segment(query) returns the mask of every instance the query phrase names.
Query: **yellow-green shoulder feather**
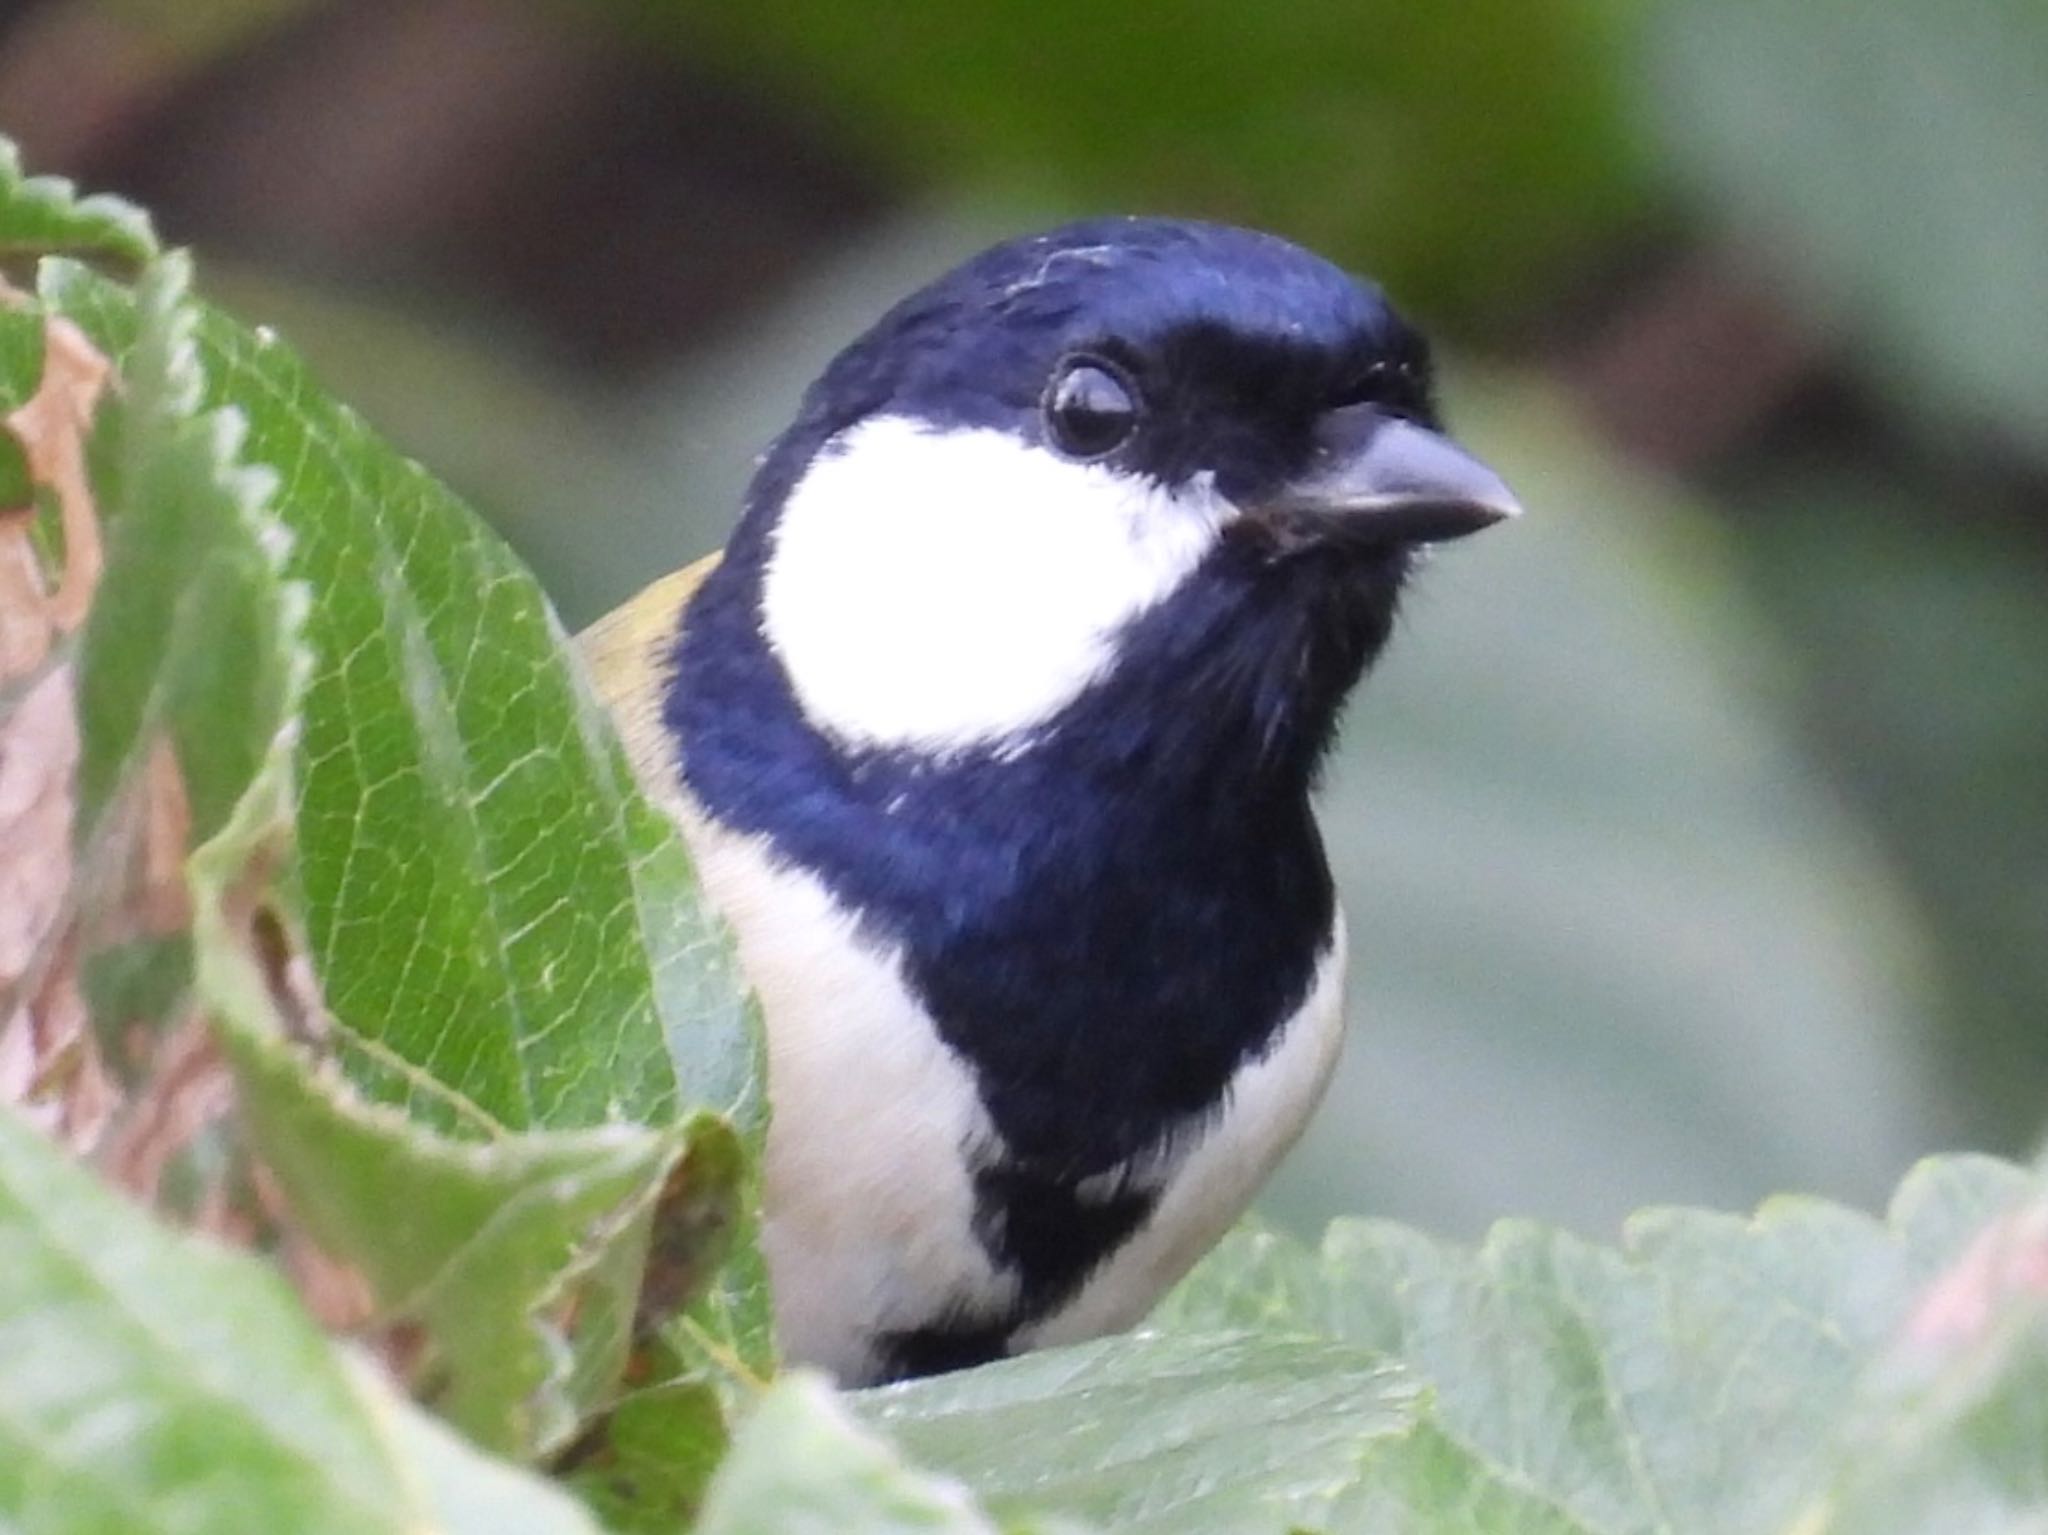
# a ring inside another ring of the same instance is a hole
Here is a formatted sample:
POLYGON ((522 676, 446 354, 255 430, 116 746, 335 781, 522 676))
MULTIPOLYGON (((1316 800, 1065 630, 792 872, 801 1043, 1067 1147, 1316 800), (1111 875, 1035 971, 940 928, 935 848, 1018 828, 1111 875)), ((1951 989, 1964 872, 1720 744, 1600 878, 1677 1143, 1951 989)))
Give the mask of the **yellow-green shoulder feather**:
POLYGON ((715 553, 654 582, 580 633, 577 640, 599 697, 609 710, 635 773, 651 791, 676 783, 675 751, 661 720, 662 694, 683 610, 721 558, 715 553))

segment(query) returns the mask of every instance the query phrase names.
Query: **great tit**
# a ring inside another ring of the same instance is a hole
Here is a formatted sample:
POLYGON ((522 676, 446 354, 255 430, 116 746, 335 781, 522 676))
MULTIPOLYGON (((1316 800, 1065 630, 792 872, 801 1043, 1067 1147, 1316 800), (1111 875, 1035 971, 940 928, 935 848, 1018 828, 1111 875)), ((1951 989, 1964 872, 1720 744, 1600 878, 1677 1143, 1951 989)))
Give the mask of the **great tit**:
POLYGON ((992 247, 900 303, 830 363, 760 462, 725 554, 657 584, 586 634, 587 655, 644 783, 678 823, 765 1011, 772 1124, 765 1154, 763 1236, 784 1352, 855 1385, 940 1371, 1132 1326, 1240 1214, 1317 1103, 1341 1041, 1345 934, 1309 797, 1344 698, 1382 649, 1421 547, 1486 528, 1518 510, 1504 482, 1440 432, 1426 345, 1374 287, 1276 236, 1204 223, 1123 217, 1084 222, 992 247))

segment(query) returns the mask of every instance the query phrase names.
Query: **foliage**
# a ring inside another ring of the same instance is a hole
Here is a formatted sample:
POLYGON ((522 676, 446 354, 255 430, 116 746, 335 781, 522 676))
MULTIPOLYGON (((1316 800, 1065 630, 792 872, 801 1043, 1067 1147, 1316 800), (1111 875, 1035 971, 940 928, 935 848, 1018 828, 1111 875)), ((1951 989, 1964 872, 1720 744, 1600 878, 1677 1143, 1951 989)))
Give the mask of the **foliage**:
POLYGON ((1952 7, 1864 6, 1853 0, 1769 0, 1736 8, 1708 0, 1679 0, 1656 12, 1644 93, 1651 115, 1663 126, 1678 169, 1720 214, 1771 239, 1802 278, 1807 302, 1823 322, 1857 322, 1852 339, 1870 354, 1873 380, 1923 429, 1958 420, 1988 422, 2039 460, 2048 458, 2048 424, 2034 404, 2048 325, 2035 298, 2048 284, 2048 161, 2035 151, 2048 122, 2039 82, 2048 66, 2048 13, 2030 0, 1976 0, 1952 7))
MULTIPOLYGON (((96 415, 12 417, 30 464, 64 504, 47 636, 18 662, 30 689, 60 697, 76 747, 38 713, 9 721, 50 754, 41 788, 78 855, 22 866, 62 918, 28 928, 9 1024, 36 1058, 24 1096, 121 1181, 175 1214, 280 1247, 316 1304, 380 1350, 391 1369, 488 1444, 531 1455, 566 1442, 613 1393, 629 1348, 655 1349, 660 1328, 698 1296, 709 1335, 759 1326, 759 1294, 710 1295, 720 1263, 745 1235, 760 1111, 753 1020, 666 825, 637 797, 537 591, 487 534, 305 382, 281 347, 206 313, 185 294, 181 258, 151 266, 134 293, 54 256, 11 320, 46 331, 45 353, 88 381, 102 364, 74 323, 122 363, 121 387, 96 415), (78 966, 104 978, 91 1034, 62 1029, 78 966), (366 953, 378 1012, 331 998, 366 953), (90 484, 66 479, 55 450, 89 433, 90 484), (349 796, 398 783, 367 815, 349 796), (155 884, 135 888, 134 864, 155 861, 155 884)), ((100 204, 78 206, 74 231, 47 185, 8 202, 31 211, 27 235, 71 247, 108 226, 100 204)), ((73 400, 79 385, 46 361, 35 397, 73 400)))
POLYGON ((1427 1529, 1460 1499, 1510 1529, 1776 1530, 1788 1527, 1825 1484, 1837 1425, 1854 1417, 1859 1383, 1922 1293, 1980 1230, 2034 1186, 2019 1170, 1984 1159, 1924 1163, 1902 1186, 1884 1223, 1812 1199, 1777 1199, 1750 1221, 1692 1210, 1650 1210, 1630 1220, 1618 1251, 1526 1223, 1502 1222, 1476 1250, 1459 1248, 1382 1221, 1337 1221, 1314 1253, 1274 1234, 1240 1233, 1216 1251, 1156 1319, 1171 1330, 1231 1325, 1312 1332, 1402 1359, 1434 1388, 1419 1431, 1375 1453, 1373 1470, 1330 1522, 1332 1528, 1372 1528, 1394 1506, 1427 1529))
POLYGON ((634 787, 540 589, 463 505, 317 387, 283 345, 192 300, 182 257, 157 255, 138 215, 21 178, 0 162, 0 249, 41 254, 33 288, 0 313, 0 388, 32 500, 0 518, 8 588, 0 641, 0 877, 0 1085, 0 1518, 25 1528, 588 1530, 826 1531, 1161 1530, 1802 1530, 1982 1528, 2048 1517, 2039 1417, 2048 1334, 2039 1180, 1985 1159, 1932 1162, 1908 1179, 1883 1223, 1809 1199, 1771 1204, 1753 1220, 1669 1210, 1637 1217, 1616 1249, 1522 1222, 1467 1250, 1386 1222, 1339 1222, 1316 1252, 1259 1232, 1233 1238, 1140 1334, 850 1397, 774 1366, 751 1209, 763 1111, 756 1019, 676 840, 634 787))
POLYGON ((961 1485, 924 1478, 906 1468, 899 1456, 860 1430, 822 1382, 797 1373, 777 1383, 763 1397, 711 1487, 698 1528, 708 1535, 917 1535, 995 1535, 995 1525, 972 1506, 971 1497, 961 1485))
POLYGON ((1082 206, 1111 200, 1280 228, 1373 271, 1438 314, 1498 306, 1528 292, 1619 220, 1639 196, 1641 165, 1630 149, 1613 63, 1631 36, 1629 11, 1601 0, 1499 0, 1476 8, 1382 7, 1369 20, 1345 0, 1307 0, 1249 25, 1242 7, 1214 0, 1161 9, 1106 10, 1071 0, 980 4, 931 13, 916 29, 875 28, 861 13, 822 0, 767 8, 685 8, 667 0, 609 0, 646 27, 773 82, 797 86, 885 157, 927 176, 1003 178, 1082 206), (1472 240, 1470 230, 1512 226, 1515 240, 1472 240))
POLYGON ((2039 729, 2038 657, 2048 640, 2038 506, 2048 429, 2037 402, 2048 320, 2038 299, 2048 275, 2048 164, 2034 148, 2048 132, 2048 12, 2030 0, 1972 0, 1953 6, 1854 5, 1853 0, 1767 0, 1749 5, 1675 0, 1650 8, 1636 90, 1641 118, 1708 238, 1743 249, 1748 267, 1766 272, 1791 323, 1852 367, 1870 420, 1845 444, 1793 399, 1760 426, 1797 446, 1743 475, 1725 492, 1753 582, 1803 667, 1801 704, 1814 737, 1915 885, 1942 962, 1946 1005, 1925 1027, 1953 1064, 1980 1144, 2031 1145, 2048 1076, 2048 968, 2040 939, 2048 892, 2039 872, 2048 805, 2048 734, 2039 729))
POLYGON ((164 1229, 108 1191, 10 1113, 0 1119, 0 1390, 0 1506, 12 1528, 56 1532, 125 1529, 340 1532, 447 1530, 452 1535, 584 1535, 597 1527, 573 1500, 534 1476, 492 1461, 400 1396, 361 1358, 320 1334, 286 1286, 260 1261, 164 1229))
POLYGON ((922 1462, 961 1477, 1006 1516, 1039 1509, 1088 1520, 1100 1528, 1157 1535, 1192 1530, 1324 1528, 1383 1443, 1413 1432, 1422 1403, 1417 1380, 1388 1354, 1335 1339, 1304 1337, 1294 1327, 1242 1332, 1227 1324, 1111 1339, 861 1394, 856 1400, 867 1421, 885 1430, 922 1462))

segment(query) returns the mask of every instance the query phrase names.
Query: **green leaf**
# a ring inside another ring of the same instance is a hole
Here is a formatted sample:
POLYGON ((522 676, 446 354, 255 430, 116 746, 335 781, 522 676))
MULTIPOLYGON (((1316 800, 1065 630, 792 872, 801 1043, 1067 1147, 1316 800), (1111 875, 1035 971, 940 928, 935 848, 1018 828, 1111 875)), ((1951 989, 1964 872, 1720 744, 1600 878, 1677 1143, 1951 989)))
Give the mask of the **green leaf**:
POLYGON ((1869 354, 1871 381, 1916 418, 1931 404, 1996 425, 2040 457, 2048 454, 2048 421, 2038 407, 2040 358, 2048 348, 2048 317, 2038 299, 2048 282, 2048 103, 2039 84, 2048 71, 2048 12, 2034 0, 1978 0, 1962 6, 1870 5, 1854 0, 1764 0, 1733 7, 1707 0, 1685 0, 1653 11, 1643 101, 1676 166, 1747 245, 1769 238, 1801 277, 1800 305, 1848 328, 1869 354))
POLYGON ((920 1463, 965 1480, 1000 1516, 1045 1512, 1080 1518, 1113 1530, 1178 1535, 1211 1530, 1275 1530, 1321 1523, 1376 1444, 1408 1433, 1420 1410, 1416 1385, 1381 1355, 1339 1341, 1264 1333, 1175 1331, 1115 1338, 855 1395, 857 1411, 920 1463))
MULTIPOLYGON (((294 536, 288 572, 319 594, 307 617, 314 660, 298 762, 300 872, 307 934, 351 1073, 373 1092, 453 1132, 598 1125, 625 1118, 658 1125, 702 1105, 754 1126, 762 1114, 755 1021, 723 936, 697 898, 695 878, 668 823, 641 798, 541 592, 507 550, 423 470, 396 457, 346 408, 326 398, 283 344, 209 313, 199 329, 210 403, 238 402, 249 424, 245 455, 279 470, 278 511, 294 536)), ((133 337, 133 312, 120 290, 75 265, 50 263, 44 292, 118 357, 133 337)))
MULTIPOLYGON (((771 1297, 761 1253, 752 1241, 758 1148, 745 1155, 728 1141, 723 1166, 744 1188, 738 1202, 744 1214, 730 1257, 709 1288, 686 1312, 669 1320, 635 1357, 632 1376, 639 1384, 624 1393, 565 1451, 561 1464, 589 1503, 620 1531, 664 1535, 693 1521, 709 1480, 729 1445, 728 1424, 749 1412, 777 1368, 771 1297)), ((685 1199, 664 1201, 657 1214, 648 1270, 650 1291, 674 1283, 676 1266, 695 1267, 690 1250, 703 1244, 685 1199)), ((731 1189, 713 1189, 712 1214, 722 1217, 731 1207, 731 1189)), ((643 1292, 641 1316, 661 1313, 643 1292)))
MULTIPOLYGON (((106 564, 79 655, 79 902, 99 928, 117 920, 143 784, 167 744, 178 782, 176 815, 151 805, 187 841, 204 840, 190 867, 198 988, 236 1073, 243 1130, 265 1169, 290 1196, 297 1226, 368 1284, 384 1324, 424 1327, 428 1381, 449 1414, 494 1445, 528 1452, 562 1441, 610 1391, 632 1338, 650 1238, 662 1234, 671 1305, 701 1291, 734 1232, 744 1160, 725 1121, 703 1112, 671 1126, 616 1125, 457 1142, 363 1101, 306 1046, 327 1031, 327 1017, 292 979, 292 924, 268 886, 291 859, 293 734, 308 678, 306 591, 281 579, 287 539, 264 506, 275 476, 239 466, 240 414, 205 410, 184 261, 174 256, 150 266, 134 296, 120 392, 95 425, 91 476, 105 532, 106 564), (675 1174, 689 1203, 688 1222, 659 1220, 675 1174)), ((98 1018, 112 1060, 133 1056, 129 1026, 180 1019, 189 964, 183 933, 114 946, 96 968, 95 996, 124 1010, 98 1018)), ((218 1129, 177 1153, 199 1175, 153 1179, 158 1195, 197 1209, 234 1176, 218 1129)), ((138 1080, 129 1119, 167 1118, 161 1081, 138 1080)))
MULTIPOLYGON (((44 364, 43 318, 33 304, 0 305, 0 410, 11 412, 32 395, 42 375, 44 364)), ((11 507, 20 504, 19 498, 1 503, 11 507)))
POLYGON ((390 1535, 435 1530, 457 1535, 594 1535, 595 1525, 557 1489, 479 1456, 354 1366, 317 1332, 282 1282, 258 1261, 161 1230, 28 1130, 10 1111, 0 1110, 0 1514, 10 1527, 59 1535, 110 1530, 390 1535))
MULTIPOLYGON (((277 507, 292 531, 288 570, 319 596, 304 616, 313 656, 292 760, 194 867, 201 949, 197 980, 231 1058, 253 1144, 309 1237, 369 1286, 381 1324, 424 1328, 419 1382, 458 1422, 492 1445, 534 1454, 563 1444, 610 1396, 629 1347, 706 1288, 737 1244, 737 1276, 704 1306, 746 1322, 745 1346, 760 1354, 766 1334, 751 1244, 752 1164, 763 1122, 756 1018, 671 828, 638 794, 537 587, 462 507, 318 392, 280 345, 207 315, 199 326, 208 402, 233 401, 252 428, 242 451, 278 468, 277 507), (297 954, 310 950, 319 990, 293 979, 297 954), (288 875, 284 899, 271 897, 251 869, 288 875), (330 1053, 348 1065, 354 1086, 317 1066, 330 1053)), ((232 604, 204 605, 196 677, 238 676, 221 655, 255 656, 256 705, 193 736, 192 752, 247 756, 275 728, 261 669, 280 660, 271 636, 236 630, 232 604)), ((127 721, 164 703, 149 638, 175 632, 179 585, 117 606, 102 715, 127 721)), ((132 368, 150 365, 148 307, 75 264, 50 262, 42 273, 45 302, 81 321, 132 368)), ((106 731, 108 767, 87 753, 93 804, 107 803, 145 729, 106 731)), ((138 964, 102 973, 101 995, 151 996, 171 970, 138 964)), ((158 466, 125 464, 114 432, 105 475, 153 494, 158 466)), ((200 835, 221 825, 227 800, 194 806, 200 835)), ((157 545, 150 558, 174 571, 183 552, 157 545)))
POLYGON ((373 297, 252 265, 228 264, 213 254, 207 264, 208 294, 228 313, 273 324, 287 336, 328 391, 352 404, 398 450, 429 465, 537 572, 551 601, 573 631, 610 608, 617 594, 682 561, 691 546, 676 537, 688 514, 669 460, 677 448, 669 421, 584 374, 566 375, 535 366, 520 346, 508 346, 503 314, 457 314, 426 296, 394 305, 390 293, 373 297))
POLYGON ((24 177, 15 144, 0 136, 0 260, 65 252, 84 257, 110 258, 121 265, 140 267, 156 255, 159 246, 146 213, 124 200, 103 194, 79 198, 72 183, 60 177, 24 177))
MULTIPOLYGON (((43 368, 43 340, 41 316, 29 309, 0 307, 0 413, 10 413, 32 395, 43 368)), ((10 510, 34 505, 34 484, 22 446, 11 432, 0 431, 0 510, 10 510)))
POLYGON ((1523 1222, 1503 1223, 1474 1251, 1385 1222, 1338 1221, 1315 1253, 1271 1233, 1237 1234, 1207 1260, 1156 1316, 1154 1324, 1198 1340, 1219 1326, 1336 1338, 1402 1362, 1430 1392, 1427 1430, 1376 1449, 1330 1519, 1331 1530, 1375 1528, 1388 1508, 1405 1508, 1418 1529, 1465 1528, 1445 1520, 1463 1506, 1488 1510, 1478 1528, 1748 1530, 1778 1529, 1817 1493, 1831 1441, 1873 1356, 1903 1323, 1919 1291, 1985 1221, 2032 1186, 2024 1171, 1982 1158, 1927 1162, 1903 1184, 1884 1223, 1815 1200, 1774 1200, 1749 1221, 1700 1211, 1649 1211, 1631 1220, 1618 1251, 1523 1222))
MULTIPOLYGON (((669 1322, 635 1359, 634 1377, 653 1383, 627 1390, 567 1449, 559 1463, 588 1502, 617 1530, 638 1535, 663 1535, 694 1521, 709 1481, 729 1446, 728 1424, 749 1413, 777 1369, 771 1298, 759 1249, 743 1240, 708 1292, 685 1313, 669 1322)), ((650 1269, 660 1271, 658 1255, 650 1269)))
MULTIPOLYGON (((288 746, 278 735, 288 699, 258 692, 245 702, 255 745, 277 749, 231 823, 192 859, 199 989, 236 1071, 244 1123, 264 1165, 290 1196, 294 1217, 325 1251, 359 1270, 379 1303, 379 1321, 424 1326, 432 1393, 451 1417, 493 1446, 530 1453, 562 1442, 610 1392, 633 1336, 648 1247, 671 1175, 683 1169, 694 1215, 668 1268, 694 1262, 698 1270, 679 1286, 678 1302, 704 1285, 734 1230, 743 1162, 730 1127, 709 1112, 665 1128, 621 1123, 581 1130, 495 1135, 481 1144, 437 1136, 396 1111, 367 1103, 302 1047, 326 1027, 326 1018, 294 995, 277 951, 290 919, 248 888, 252 873, 284 863, 293 831, 288 746)), ((278 638, 228 628, 229 645, 198 649, 200 675, 220 675, 219 654, 288 657, 278 638)), ((154 699, 164 695, 133 656, 114 675, 154 699)), ((109 610, 148 623, 149 602, 122 600, 109 610)), ((137 471, 129 480, 169 492, 170 477, 137 471)), ((130 370, 147 379, 148 325, 130 370)), ((177 568, 170 552, 157 548, 155 568, 177 568)), ((212 742, 216 752, 230 736, 225 723, 212 742)))
POLYGON ((676 1380, 626 1394, 609 1410, 588 1441, 571 1448, 559 1468, 587 1505, 620 1535, 662 1535, 691 1526, 710 1482, 729 1446, 725 1408, 716 1389, 706 1380, 676 1380))
MULTIPOLYGON (((281 348, 189 303, 182 257, 152 265, 133 294, 67 260, 42 264, 38 294, 119 358, 124 386, 92 435, 92 479, 110 529, 104 591, 81 650, 81 841, 88 907, 111 905, 140 782, 170 746, 192 859, 196 967, 183 934, 145 933, 96 957, 88 987, 124 1046, 182 1015, 190 976, 232 1065, 248 1149, 290 1202, 289 1229, 372 1301, 372 1320, 420 1390, 491 1445, 533 1455, 563 1444, 611 1397, 628 1351, 707 1287, 738 1244, 738 1277, 703 1308, 734 1314, 733 1347, 765 1338, 748 1215, 762 1120, 757 1021, 670 827, 637 793, 537 588, 460 506, 318 392, 281 348)), ((191 1209, 241 1176, 218 1126, 187 1157, 206 1156, 199 1178, 164 1177, 191 1209)))
POLYGON ((83 749, 80 765, 78 839, 83 846, 102 836, 104 818, 146 770, 151 749, 162 740, 174 750, 190 815, 189 842, 202 843, 221 829, 288 727, 304 684, 305 592, 282 581, 285 536, 269 508, 276 476, 243 460, 243 420, 236 410, 203 409, 186 259, 174 254, 150 266, 136 292, 136 342, 122 362, 122 387, 92 434, 91 478, 105 532, 106 565, 83 640, 78 692, 83 749))
POLYGON ((210 1193, 204 1179, 225 1160, 224 1140, 202 1089, 184 1096, 156 1068, 202 1036, 187 1027, 173 1044, 165 1031, 188 1020, 190 958, 181 865, 188 847, 219 830, 289 727, 305 664, 298 642, 304 595, 281 579, 284 534, 267 510, 273 476, 239 462, 240 416, 201 409, 186 261, 170 255, 147 266, 135 291, 135 343, 118 385, 102 388, 107 363, 64 318, 25 298, 4 325, 11 360, 33 356, 39 377, 33 405, 10 418, 57 507, 40 519, 47 568, 64 567, 48 618, 50 649, 38 683, 62 708, 19 727, 49 778, 43 791, 73 856, 13 842, 10 899, 55 897, 60 917, 40 934, 36 1077, 28 1093, 45 1119, 167 1205, 210 1193), (74 1022, 60 1002, 80 969, 96 1012, 74 1022), (38 328, 38 346, 15 345, 23 322, 38 328))
POLYGON ((1797 1527, 1799 1535, 1907 1535, 1925 1531, 1959 1534, 2048 1529, 2048 1199, 2037 1198, 1990 1225, 1921 1298, 1904 1336, 1870 1375, 1837 1450, 1835 1484, 1797 1527))
POLYGON ((823 1382, 801 1373, 778 1380, 743 1426, 731 1453, 713 1481, 698 1535, 997 1535, 997 1528, 958 1484, 917 1474, 886 1446, 862 1430, 823 1382))
MULTIPOLYGON (((135 290, 136 335, 117 387, 104 397, 90 437, 89 473, 105 560, 77 653, 75 697, 80 747, 75 784, 73 897, 85 946, 84 979, 101 1054, 130 1098, 116 1110, 117 1131, 100 1137, 104 1158, 154 1122, 176 1122, 177 1073, 164 1067, 192 1003, 190 943, 178 865, 191 847, 220 833, 252 786, 288 747, 307 670, 304 592, 281 575, 287 538, 268 505, 276 477, 239 457, 243 419, 232 409, 202 410, 188 262, 176 253, 149 264, 135 290), (164 842, 166 892, 137 889, 138 850, 164 842)), ((160 1207, 198 1208, 225 1183, 231 1157, 222 1126, 202 1120, 148 1183, 160 1207)))
MULTIPOLYGON (((234 1066, 246 1123, 265 1164, 289 1195, 294 1216, 324 1249, 355 1267, 370 1284, 383 1324, 419 1323, 430 1345, 419 1382, 444 1413, 488 1446, 531 1456, 564 1443, 611 1393, 630 1344, 656 1198, 671 1170, 703 1141, 731 1137, 730 1129, 710 1115, 668 1132, 630 1125, 513 1135, 482 1145, 435 1136, 388 1109, 364 1103, 340 1079, 320 1076, 290 1040, 259 957, 263 946, 235 929, 230 890, 210 857, 194 862, 199 892, 200 984, 234 1066)), ((729 1183, 702 1193, 729 1202, 735 1191, 729 1183)))

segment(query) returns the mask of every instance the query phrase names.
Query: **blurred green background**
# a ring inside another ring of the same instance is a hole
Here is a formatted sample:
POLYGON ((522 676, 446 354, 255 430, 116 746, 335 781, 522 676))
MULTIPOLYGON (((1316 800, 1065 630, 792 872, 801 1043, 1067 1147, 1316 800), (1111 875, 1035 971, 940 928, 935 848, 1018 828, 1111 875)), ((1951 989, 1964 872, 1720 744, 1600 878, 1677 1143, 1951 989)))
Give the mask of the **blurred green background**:
POLYGON ((536 566, 573 626, 722 538, 749 467, 815 368, 888 300, 989 239, 1086 211, 1166 211, 1268 225, 1377 276, 1444 346, 1453 422, 1518 485, 1530 516, 1433 564, 1390 659, 1353 709, 1326 815, 1354 926, 1354 1036, 1332 1097, 1267 1202, 1285 1220, 1382 1211, 1461 1233, 1508 1212, 1603 1230, 1638 1203, 1742 1204, 1792 1186, 1869 1202, 1936 1146, 2030 1149, 2048 1100, 2048 9, 2035 0, 1483 0, 1438 7, 1370 0, 1101 7, 1068 0, 977 0, 899 11, 817 0, 739 6, 656 0, 41 0, 0 14, 0 121, 32 166, 145 200, 169 238, 198 247, 213 297, 289 335, 338 393, 473 499, 536 566))

